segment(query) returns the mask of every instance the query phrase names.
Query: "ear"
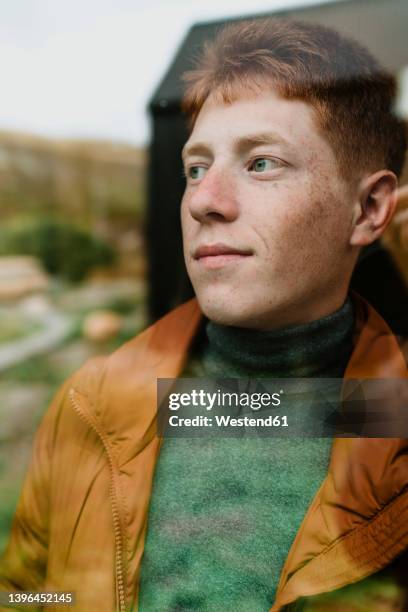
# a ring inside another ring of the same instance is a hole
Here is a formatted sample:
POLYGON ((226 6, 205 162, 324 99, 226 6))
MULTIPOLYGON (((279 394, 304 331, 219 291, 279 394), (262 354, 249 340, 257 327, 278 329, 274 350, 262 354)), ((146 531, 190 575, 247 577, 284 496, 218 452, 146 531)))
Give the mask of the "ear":
POLYGON ((382 235, 389 223, 394 213, 397 202, 397 178, 395 174, 388 170, 381 170, 362 179, 359 186, 358 199, 353 212, 353 229, 350 239, 350 244, 359 246, 363 246, 371 243, 382 235))

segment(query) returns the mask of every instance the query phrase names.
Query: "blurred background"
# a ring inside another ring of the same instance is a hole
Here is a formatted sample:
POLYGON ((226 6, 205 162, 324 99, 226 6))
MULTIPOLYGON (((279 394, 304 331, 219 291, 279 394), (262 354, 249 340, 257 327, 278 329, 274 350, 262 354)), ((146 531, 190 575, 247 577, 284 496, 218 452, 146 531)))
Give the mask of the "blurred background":
MULTIPOLYGON (((179 205, 184 186, 181 170, 180 152, 187 134, 180 108, 181 87, 180 74, 190 66, 204 41, 229 19, 268 14, 289 15, 334 26, 364 43, 384 64, 398 75, 400 90, 397 112, 408 118, 408 5, 405 0, 343 0, 321 3, 308 0, 207 0, 199 3, 186 0, 29 0, 3 3, 0 9, 0 70, 2 89, 0 116, 0 551, 4 546, 30 452, 33 433, 56 388, 89 357, 111 351, 192 293, 182 262, 179 219, 179 205)), ((356 288, 373 302, 400 337, 408 334, 408 191, 402 190, 397 215, 383 240, 364 253, 353 281, 356 288)), ((406 170, 401 184, 408 183, 406 170)))

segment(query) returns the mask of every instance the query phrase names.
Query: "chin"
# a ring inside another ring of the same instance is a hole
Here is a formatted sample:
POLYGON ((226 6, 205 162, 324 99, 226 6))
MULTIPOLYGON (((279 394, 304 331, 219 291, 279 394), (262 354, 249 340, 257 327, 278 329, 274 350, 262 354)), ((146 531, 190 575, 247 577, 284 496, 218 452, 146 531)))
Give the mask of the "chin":
POLYGON ((250 305, 245 305, 237 298, 232 298, 229 296, 204 296, 198 293, 197 297, 201 310, 208 319, 220 325, 243 327, 256 327, 256 322, 261 314, 248 306, 250 305))

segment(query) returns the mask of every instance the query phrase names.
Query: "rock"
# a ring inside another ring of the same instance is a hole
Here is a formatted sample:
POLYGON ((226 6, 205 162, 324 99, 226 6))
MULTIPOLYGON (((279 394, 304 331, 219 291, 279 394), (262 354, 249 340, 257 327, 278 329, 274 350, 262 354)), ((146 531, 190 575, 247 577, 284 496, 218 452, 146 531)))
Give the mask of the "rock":
POLYGON ((53 309, 48 298, 46 295, 36 294, 25 298, 20 302, 19 307, 20 311, 25 314, 34 318, 40 318, 45 316, 53 309))
POLYGON ((88 315, 85 320, 83 326, 83 333, 86 339, 95 342, 105 342, 116 337, 122 328, 123 320, 119 315, 111 311, 97 311, 88 315))
POLYGON ((35 292, 44 292, 48 287, 49 279, 37 258, 29 256, 2 256, 0 259, 0 300, 13 300, 20 299, 35 292))

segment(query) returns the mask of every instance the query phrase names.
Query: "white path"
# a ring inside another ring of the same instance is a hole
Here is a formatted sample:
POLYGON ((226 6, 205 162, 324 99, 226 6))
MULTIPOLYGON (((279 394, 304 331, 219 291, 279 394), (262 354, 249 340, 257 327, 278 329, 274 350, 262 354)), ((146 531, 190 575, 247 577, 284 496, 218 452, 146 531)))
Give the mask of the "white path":
POLYGON ((8 343, 0 344, 0 372, 1 372, 25 360, 29 359, 46 352, 59 345, 68 335, 72 328, 72 319, 58 312, 49 310, 41 319, 38 317, 38 321, 42 323, 44 327, 41 331, 33 334, 25 338, 8 343))

